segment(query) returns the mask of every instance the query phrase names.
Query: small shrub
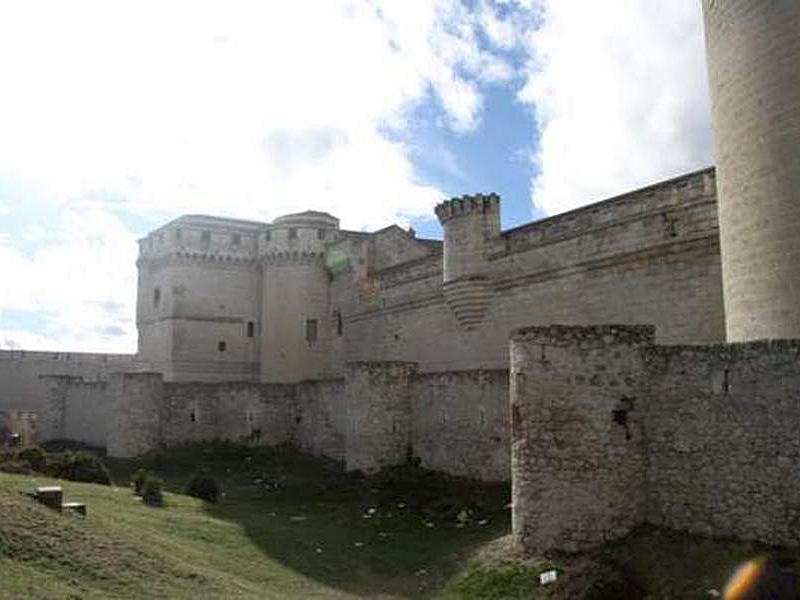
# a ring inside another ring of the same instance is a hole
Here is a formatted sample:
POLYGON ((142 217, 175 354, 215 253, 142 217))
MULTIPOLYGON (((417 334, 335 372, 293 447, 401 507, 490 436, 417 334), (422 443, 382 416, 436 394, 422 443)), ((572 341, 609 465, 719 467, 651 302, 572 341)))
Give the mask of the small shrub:
POLYGON ((132 475, 131 482, 133 486, 135 495, 140 496, 142 495, 143 487, 144 483, 148 476, 148 473, 143 469, 139 469, 132 475))
POLYGON ((16 460, 26 465, 31 469, 35 471, 41 472, 45 470, 48 455, 41 447, 31 447, 19 451, 16 456, 16 460))
POLYGON ((213 478, 200 476, 195 476, 189 482, 186 489, 186 494, 193 497, 215 504, 218 500, 220 492, 218 484, 213 478))
POLYGON ((89 452, 84 451, 74 452, 66 452, 47 455, 46 473, 54 477, 73 481, 111 485, 110 473, 101 458, 89 452))
POLYGON ((163 480, 153 475, 148 475, 144 480, 142 486, 142 499, 145 505, 159 507, 163 506, 163 480))

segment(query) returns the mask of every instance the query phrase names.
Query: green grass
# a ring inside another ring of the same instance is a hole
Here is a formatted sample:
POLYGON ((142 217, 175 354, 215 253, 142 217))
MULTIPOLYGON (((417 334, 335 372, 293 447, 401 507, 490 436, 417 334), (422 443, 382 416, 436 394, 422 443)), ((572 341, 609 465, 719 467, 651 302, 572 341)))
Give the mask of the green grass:
POLYGON ((117 597, 224 598, 426 597, 437 594, 474 549, 508 531, 507 490, 503 487, 471 489, 466 483, 399 471, 391 481, 346 479, 335 465, 284 451, 244 449, 221 445, 180 449, 140 461, 109 461, 116 482, 124 482, 136 468, 145 467, 166 480, 165 508, 145 507, 129 488, 62 482, 68 500, 87 502, 90 514, 86 521, 57 514, 35 504, 20 493, 53 482, 43 477, 0 474, 0 598, 113 598, 117 597), (178 494, 196 472, 219 479, 224 496, 216 505, 178 494), (472 505, 475 517, 463 526, 450 518, 440 499, 449 497, 453 506, 472 505))
MULTIPOLYGON (((223 444, 182 447, 134 461, 107 460, 117 487, 60 481, 68 500, 88 503, 88 519, 57 514, 33 502, 23 493, 55 481, 42 476, 0 474, 0 598, 431 598, 468 599, 563 598, 537 586, 538 574, 555 565, 565 581, 586 578, 586 563, 610 566, 633 578, 649 600, 690 600, 710 597, 709 589, 720 590, 738 564, 770 550, 754 544, 707 540, 647 528, 579 563, 567 557, 549 562, 514 557, 509 546, 508 487, 481 486, 412 469, 397 469, 370 480, 344 476, 338 465, 281 449, 252 449, 223 444), (126 482, 139 467, 164 478, 166 488, 164 508, 145 507, 126 482), (213 477, 221 486, 222 497, 215 505, 181 494, 194 475, 213 477)), ((797 552, 781 551, 778 557, 791 566, 798 558, 797 552)))

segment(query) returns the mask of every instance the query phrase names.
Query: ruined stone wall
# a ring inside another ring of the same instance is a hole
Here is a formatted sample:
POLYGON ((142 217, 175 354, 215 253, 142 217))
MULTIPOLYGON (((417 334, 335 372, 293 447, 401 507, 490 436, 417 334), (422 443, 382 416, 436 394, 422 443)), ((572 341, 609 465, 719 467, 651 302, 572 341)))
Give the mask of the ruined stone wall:
POLYGON ((511 342, 511 373, 513 533, 516 542, 527 551, 536 552, 553 548, 573 552, 623 537, 645 520, 645 439, 642 424, 643 409, 640 394, 644 369, 640 348, 652 342, 654 333, 651 327, 604 326, 587 328, 552 326, 527 328, 515 332, 511 342))
POLYGON ((656 524, 703 534, 761 540, 770 544, 793 545, 800 543, 800 476, 797 471, 800 455, 797 425, 800 421, 800 340, 703 347, 655 347, 646 351, 648 386, 643 390, 648 457, 648 520, 656 524))
POLYGON ((513 336, 511 379, 512 424, 513 524, 515 539, 525 550, 583 550, 621 536, 635 526, 644 522, 699 534, 756 540, 777 545, 800 544, 800 478, 796 471, 800 450, 795 427, 799 421, 800 340, 706 346, 652 346, 648 328, 612 326, 606 327, 553 327, 522 330, 513 336))
POLYGON ((369 274, 373 295, 357 297, 346 310, 346 361, 395 360, 419 362, 421 371, 500 369, 507 367, 507 342, 510 331, 526 325, 628 323, 655 324, 659 343, 712 343, 724 340, 724 322, 714 174, 710 169, 502 233, 491 245, 487 271, 490 296, 485 314, 473 331, 464 327, 473 321, 464 319, 462 300, 487 294, 485 289, 468 290, 462 299, 444 293, 440 258, 436 257, 369 274))
POLYGON ((396 362, 348 364, 345 388, 347 411, 347 426, 345 438, 345 462, 348 470, 360 470, 366 473, 378 471, 383 467, 404 464, 412 455, 412 381, 417 369, 416 363, 396 362))
POLYGON ((73 440, 97 447, 105 447, 111 415, 111 407, 107 390, 108 385, 107 381, 93 380, 67 375, 42 376, 42 383, 47 389, 47 399, 45 408, 38 414, 37 425, 37 442, 44 442, 54 440, 73 440))
POLYGON ((45 432, 50 425, 44 423, 49 408, 49 384, 40 378, 44 375, 61 375, 90 381, 107 380, 109 373, 115 371, 132 371, 140 368, 136 355, 102 354, 55 352, 38 352, 15 350, 0 350, 0 409, 12 410, 21 410, 36 414, 45 432))
POLYGON ((291 419, 291 442, 301 451, 341 461, 345 461, 345 438, 347 423, 347 411, 345 403, 345 379, 334 379, 302 382, 295 386, 295 397, 291 419))
POLYGON ((508 385, 508 370, 431 373, 420 374, 414 379, 412 395, 412 441, 413 455, 424 468, 483 481, 510 481, 508 385))
POLYGON ((232 382, 228 383, 165 383, 162 412, 161 443, 171 445, 189 442, 209 441, 215 439, 260 445, 275 445, 287 442, 290 437, 290 422, 295 391, 291 386, 232 382))
POLYGON ((108 398, 111 409, 108 428, 106 449, 110 456, 121 457, 135 457, 157 447, 162 439, 164 385, 162 373, 112 373, 109 378, 108 391, 108 398))

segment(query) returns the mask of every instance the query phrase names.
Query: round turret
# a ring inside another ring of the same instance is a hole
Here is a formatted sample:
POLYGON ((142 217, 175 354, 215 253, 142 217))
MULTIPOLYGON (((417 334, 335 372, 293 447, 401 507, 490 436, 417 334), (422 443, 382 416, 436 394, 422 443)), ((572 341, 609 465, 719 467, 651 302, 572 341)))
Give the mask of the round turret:
POLYGON ((800 338, 800 65, 800 2, 793 0, 703 0, 717 172, 721 253, 727 337, 729 342, 769 338, 800 338))
POLYGON ((292 382, 329 376, 331 365, 331 313, 329 303, 330 277, 325 267, 325 247, 338 237, 339 220, 327 213, 308 211, 278 218, 269 226, 260 243, 260 252, 263 268, 262 315, 261 380, 265 382, 292 382))
POLYGON ((444 230, 444 283, 466 278, 485 276, 488 249, 491 241, 500 235, 500 198, 497 194, 479 195, 450 199, 436 206, 436 214, 444 230))

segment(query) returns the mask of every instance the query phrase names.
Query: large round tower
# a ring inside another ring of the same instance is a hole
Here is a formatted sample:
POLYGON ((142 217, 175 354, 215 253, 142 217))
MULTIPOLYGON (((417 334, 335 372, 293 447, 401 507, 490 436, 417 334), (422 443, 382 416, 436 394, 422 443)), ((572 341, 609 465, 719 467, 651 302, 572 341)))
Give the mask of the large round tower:
POLYGON ((800 2, 796 0, 703 0, 717 172, 721 250, 727 338, 731 342, 768 338, 800 338, 800 2))
POLYGON ((260 244, 263 269, 261 352, 261 382, 292 382, 329 376, 331 367, 330 277, 325 266, 325 247, 338 236, 339 220, 326 213, 308 211, 278 218, 270 226, 260 244))

